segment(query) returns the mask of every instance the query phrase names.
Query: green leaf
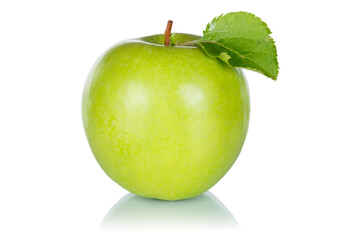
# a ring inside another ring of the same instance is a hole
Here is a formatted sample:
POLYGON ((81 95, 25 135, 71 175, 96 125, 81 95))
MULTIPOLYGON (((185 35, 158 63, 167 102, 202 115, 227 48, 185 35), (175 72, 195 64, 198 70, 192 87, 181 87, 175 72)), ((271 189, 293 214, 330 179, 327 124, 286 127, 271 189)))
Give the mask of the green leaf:
POLYGON ((174 31, 172 34, 171 32, 170 39, 170 46, 176 46, 177 45, 175 41, 174 43, 175 33, 174 31))
POLYGON ((270 36, 271 32, 265 22, 264 22, 253 14, 245 12, 232 12, 215 18, 209 23, 204 31, 204 36, 197 41, 206 53, 212 57, 217 57, 233 67, 241 67, 259 72, 272 79, 276 80, 279 70, 276 47, 274 41, 270 36))

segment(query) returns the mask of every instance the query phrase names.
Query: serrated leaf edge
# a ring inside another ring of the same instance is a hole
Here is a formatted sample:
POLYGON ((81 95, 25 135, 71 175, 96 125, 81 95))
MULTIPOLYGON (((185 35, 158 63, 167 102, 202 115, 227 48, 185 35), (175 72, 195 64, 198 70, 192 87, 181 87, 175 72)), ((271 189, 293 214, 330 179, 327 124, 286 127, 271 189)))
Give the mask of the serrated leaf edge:
MULTIPOLYGON (((205 38, 205 34, 209 34, 211 25, 213 25, 219 18, 229 14, 244 13, 248 14, 252 16, 258 20, 260 20, 260 23, 264 26, 268 33, 267 34, 267 35, 274 44, 274 51, 275 49, 274 59, 273 59, 276 64, 276 75, 273 77, 271 77, 265 74, 266 76, 272 78, 270 79, 276 80, 278 76, 280 67, 279 68, 278 57, 277 48, 274 39, 269 35, 273 33, 272 32, 270 28, 268 26, 266 22, 265 22, 259 17, 252 13, 245 11, 239 11, 235 12, 230 12, 225 14, 221 14, 212 19, 207 25, 204 31, 203 32, 205 38)), ((209 54, 201 45, 200 43, 200 45, 203 50, 209 54)), ((257 71, 255 69, 249 68, 247 68, 253 70, 257 71)), ((250 59, 253 63, 254 61, 250 59)), ((230 50, 234 52, 233 50, 229 49, 230 50)), ((245 68, 247 67, 243 67, 241 68, 245 68)), ((223 47, 225 46, 220 45, 223 47)))

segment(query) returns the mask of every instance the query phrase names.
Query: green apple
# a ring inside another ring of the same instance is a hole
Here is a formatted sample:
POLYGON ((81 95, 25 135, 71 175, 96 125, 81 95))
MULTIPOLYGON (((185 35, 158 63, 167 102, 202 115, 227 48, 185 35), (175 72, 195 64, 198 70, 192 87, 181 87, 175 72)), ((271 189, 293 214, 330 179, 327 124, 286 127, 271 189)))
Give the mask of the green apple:
MULTIPOLYGON (((247 83, 240 69, 231 67, 219 59, 210 57, 198 46, 164 46, 164 34, 121 42, 114 46, 101 56, 91 70, 84 89, 82 103, 82 113, 85 132, 92 151, 99 164, 109 177, 124 188, 133 193, 144 197, 168 200, 175 200, 191 198, 208 190, 222 178, 234 163, 242 149, 248 128, 250 107, 249 102, 249 93, 247 83)), ((177 33, 172 41, 180 44, 199 39, 199 36, 177 33)))

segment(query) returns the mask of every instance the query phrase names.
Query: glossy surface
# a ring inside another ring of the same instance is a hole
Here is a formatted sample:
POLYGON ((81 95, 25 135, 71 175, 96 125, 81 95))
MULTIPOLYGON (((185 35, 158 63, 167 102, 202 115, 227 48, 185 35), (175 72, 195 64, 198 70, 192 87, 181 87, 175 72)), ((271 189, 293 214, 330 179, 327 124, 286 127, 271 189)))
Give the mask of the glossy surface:
POLYGON ((100 229, 115 231, 132 230, 136 231, 151 230, 190 230, 234 230, 238 228, 238 223, 232 214, 220 200, 209 191, 196 197, 182 201, 163 201, 155 199, 150 199, 137 196, 129 193, 115 204, 106 215, 101 224, 100 229))
MULTIPOLYGON (((93 153, 103 170, 116 182, 129 191, 140 196, 170 200, 176 200, 194 197, 206 191, 222 178, 237 158, 243 145, 247 131, 250 111, 248 87, 241 71, 229 67, 219 60, 207 56, 202 50, 195 47, 165 47, 161 45, 163 36, 158 35, 136 40, 122 42, 108 50, 95 64, 89 75, 84 89, 82 107, 83 121, 86 134, 93 153)), ((198 38, 191 35, 176 34, 175 41, 184 42, 198 38)))

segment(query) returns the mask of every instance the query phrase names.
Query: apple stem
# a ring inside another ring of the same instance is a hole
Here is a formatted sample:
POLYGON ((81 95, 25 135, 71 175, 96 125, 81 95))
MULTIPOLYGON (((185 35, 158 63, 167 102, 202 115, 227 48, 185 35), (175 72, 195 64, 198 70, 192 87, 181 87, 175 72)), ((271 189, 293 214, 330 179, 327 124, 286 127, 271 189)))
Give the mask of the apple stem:
POLYGON ((171 30, 173 22, 172 20, 168 20, 167 26, 165 32, 165 36, 164 45, 166 46, 170 46, 170 42, 171 30))

